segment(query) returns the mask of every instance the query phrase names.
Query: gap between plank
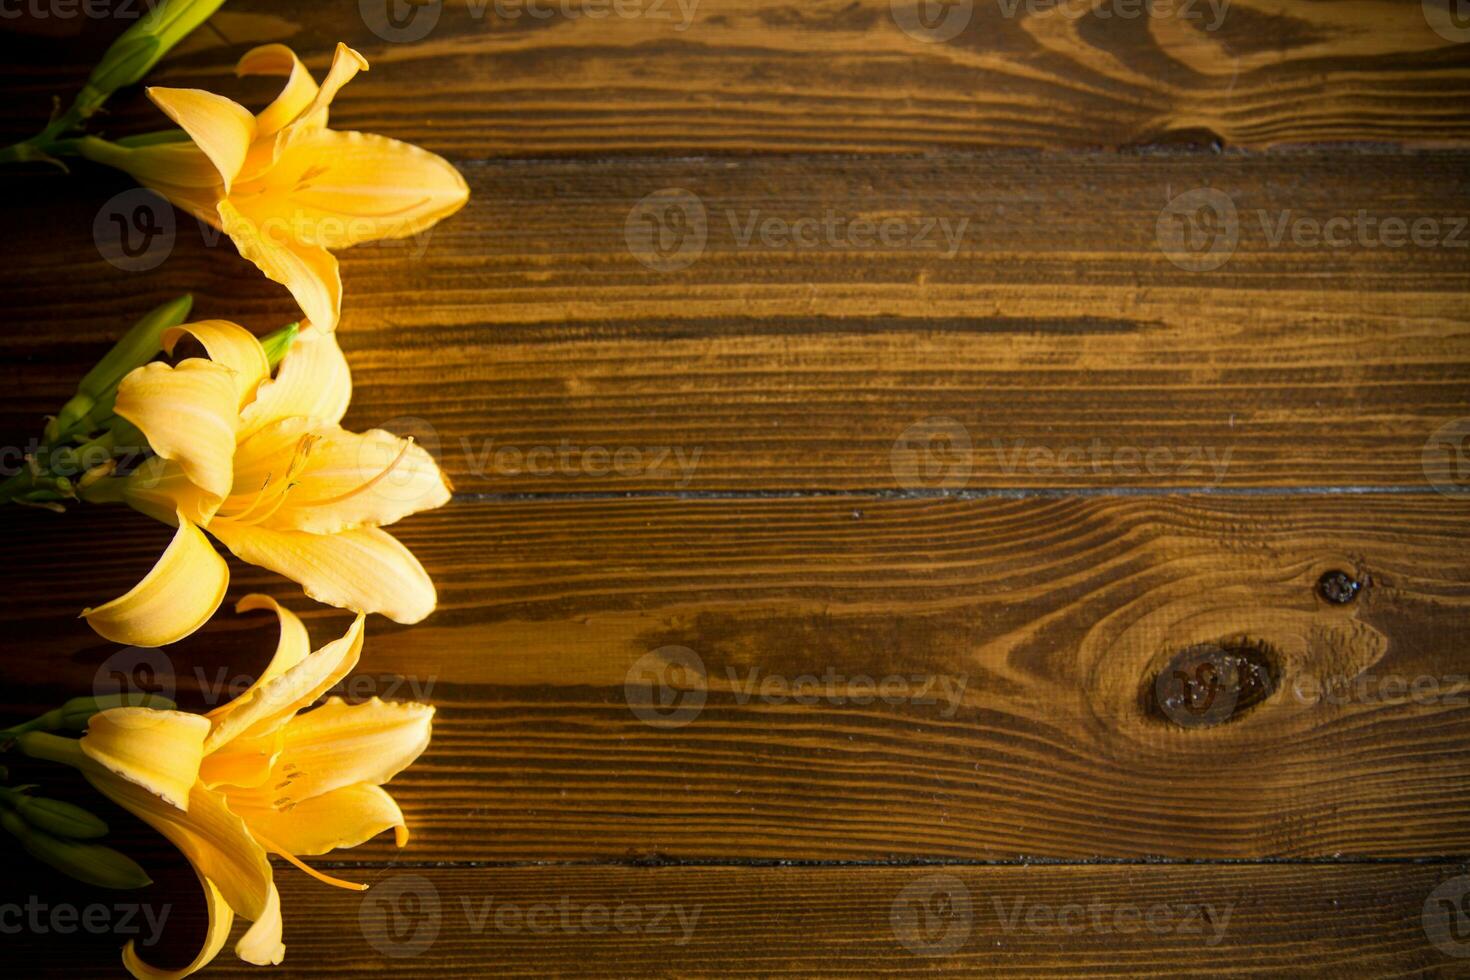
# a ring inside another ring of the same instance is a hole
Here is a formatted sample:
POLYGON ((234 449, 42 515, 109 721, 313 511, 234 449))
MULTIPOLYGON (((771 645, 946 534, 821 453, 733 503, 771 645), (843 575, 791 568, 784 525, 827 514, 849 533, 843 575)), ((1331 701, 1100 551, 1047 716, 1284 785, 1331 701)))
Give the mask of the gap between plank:
POLYGON ((715 500, 803 499, 812 498, 890 499, 945 499, 968 500, 1001 499, 1052 499, 1118 497, 1175 497, 1198 496, 1282 497, 1336 495, 1424 495, 1434 492, 1432 487, 1409 485, 1366 486, 1215 487, 1202 485, 1197 487, 1167 487, 1025 488, 901 490, 891 489, 717 490, 673 490, 506 492, 455 492, 451 498, 456 503, 589 501, 634 499, 715 500))
POLYGON ((440 154, 457 166, 496 168, 581 165, 590 166, 652 166, 679 164, 722 166, 767 161, 798 163, 885 161, 981 160, 1000 157, 1080 159, 1101 156, 1142 158, 1164 156, 1188 158, 1204 156, 1262 159, 1327 154, 1344 156, 1409 157, 1432 155, 1446 156, 1470 152, 1470 144, 1421 144, 1387 141, 1332 141, 1295 143, 1264 147, 1221 143, 1181 143, 1151 142, 1128 144, 1046 148, 1000 144, 968 150, 946 149, 906 152, 735 151, 719 154, 666 155, 642 153, 622 155, 569 154, 554 156, 478 156, 456 157, 446 153, 440 154))
POLYGON ((1348 856, 1343 857, 1238 859, 1234 858, 1122 858, 1066 859, 1048 858, 996 860, 938 858, 920 858, 885 860, 827 860, 823 859, 723 858, 678 859, 668 858, 623 858, 568 860, 477 860, 417 861, 383 860, 314 862, 312 867, 340 869, 391 867, 428 869, 445 868, 490 869, 619 867, 624 868, 832 868, 995 867, 1212 866, 1470 865, 1470 855, 1439 855, 1435 856, 1401 857, 1348 856))

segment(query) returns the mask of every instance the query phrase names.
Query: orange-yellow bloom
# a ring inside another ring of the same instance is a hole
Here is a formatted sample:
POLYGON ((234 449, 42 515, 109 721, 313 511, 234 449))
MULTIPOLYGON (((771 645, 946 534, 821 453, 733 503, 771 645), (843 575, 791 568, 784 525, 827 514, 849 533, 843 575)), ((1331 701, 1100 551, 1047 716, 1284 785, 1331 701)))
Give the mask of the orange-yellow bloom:
POLYGON ((171 543, 152 571, 127 594, 83 613, 95 630, 110 640, 143 647, 175 642, 203 625, 222 602, 228 583, 228 567, 201 529, 205 529, 239 558, 296 580, 314 600, 364 613, 379 612, 402 624, 422 621, 436 606, 435 586, 415 556, 382 528, 412 513, 441 506, 450 499, 450 486, 432 457, 415 443, 382 430, 353 434, 339 425, 351 396, 350 374, 334 334, 309 329, 297 336, 272 379, 260 341, 237 324, 216 320, 183 325, 163 335, 169 352, 186 333, 199 340, 210 357, 150 363, 131 372, 119 385, 114 411, 141 430, 155 454, 129 476, 99 481, 82 492, 92 500, 119 500, 178 529, 171 543))
POLYGON ((288 287, 313 326, 334 330, 340 313, 341 286, 337 263, 331 251, 362 242, 416 235, 462 207, 469 191, 461 175, 442 158, 413 145, 372 134, 327 129, 328 108, 337 91, 368 63, 359 53, 339 43, 328 75, 320 88, 290 48, 273 43, 249 51, 237 65, 239 75, 285 75, 286 85, 275 101, 256 115, 228 98, 200 90, 152 87, 148 96, 188 135, 190 141, 128 146, 87 137, 78 144, 82 155, 125 171, 178 206, 229 235, 240 252, 271 279, 288 287))
POLYGON ((234 947, 239 958, 256 965, 278 964, 284 956, 280 900, 267 854, 275 854, 326 883, 357 889, 366 888, 310 870, 299 858, 357 845, 392 827, 400 848, 409 836, 401 809, 381 786, 412 763, 428 745, 434 708, 425 704, 370 701, 352 706, 333 696, 317 709, 301 713, 349 674, 357 662, 363 642, 363 616, 359 616, 344 636, 311 653, 306 630, 297 617, 265 596, 249 595, 238 609, 274 609, 282 631, 274 658, 258 680, 239 697, 207 715, 143 708, 115 708, 93 716, 80 743, 43 734, 29 750, 32 754, 74 764, 96 789, 158 830, 186 856, 202 883, 209 914, 205 943, 191 964, 182 970, 160 970, 143 961, 131 942, 124 948, 123 963, 134 977, 158 980, 182 978, 206 966, 226 944, 235 914, 253 922, 234 947))

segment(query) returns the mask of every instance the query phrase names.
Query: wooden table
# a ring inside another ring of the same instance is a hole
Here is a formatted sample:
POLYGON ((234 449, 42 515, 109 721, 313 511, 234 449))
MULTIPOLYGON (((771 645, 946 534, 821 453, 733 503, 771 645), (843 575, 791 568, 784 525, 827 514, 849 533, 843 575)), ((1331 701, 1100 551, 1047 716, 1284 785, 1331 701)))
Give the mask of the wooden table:
MULTIPOLYGON (((1247 0, 1169 4, 871 0, 447 3, 385 16, 382 4, 232 1, 154 76, 263 101, 270 85, 234 81, 228 66, 252 44, 286 40, 319 72, 341 38, 373 63, 335 102, 333 124, 412 140, 453 160, 473 188, 468 208, 421 240, 346 251, 343 338, 357 386, 348 426, 412 433, 437 452, 458 488, 453 505, 398 527, 438 580, 441 610, 416 629, 373 620, 354 696, 427 697, 439 710, 432 749, 393 785, 415 832, 406 850, 381 840, 318 865, 375 886, 364 895, 329 889, 281 865, 289 976, 794 975, 952 971, 1010 976, 1461 975, 1470 961, 1470 646, 1470 27, 1427 0, 1247 0)), ((126 180, 82 166, 73 174, 7 172, 0 425, 21 446, 119 330, 152 304, 191 290, 197 312, 268 330, 295 316, 289 297, 180 215, 157 267, 124 271, 98 253, 126 180)), ((120 662, 75 614, 137 580, 168 531, 133 514, 6 512, 0 700, 14 716, 56 704, 120 662)), ((27 135, 119 28, 114 19, 30 16, 3 24, 6 141, 27 135)), ((265 662, 274 640, 258 621, 223 615, 166 659, 181 703, 202 708, 265 662)), ((7 931, 0 954, 19 975, 114 975, 125 930, 112 912, 104 929, 7 931)), ((118 816, 119 837, 159 878, 135 903, 172 910, 168 941, 185 952, 199 915, 192 876, 147 830, 118 816)), ((267 573, 236 566, 231 596, 260 589, 292 602, 320 638, 346 622, 267 573)), ((96 898, 13 864, 15 902, 82 905, 96 898)), ((157 114, 134 92, 106 120, 109 133, 157 128, 157 114)), ((261 977, 225 953, 210 974, 261 977)))

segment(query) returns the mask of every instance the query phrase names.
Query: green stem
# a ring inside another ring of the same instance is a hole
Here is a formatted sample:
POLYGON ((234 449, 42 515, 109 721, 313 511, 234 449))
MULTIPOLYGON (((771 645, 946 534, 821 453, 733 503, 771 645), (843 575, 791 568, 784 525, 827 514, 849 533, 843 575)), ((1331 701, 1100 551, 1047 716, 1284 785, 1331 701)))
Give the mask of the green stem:
POLYGON ((128 481, 128 477, 109 477, 97 481, 79 490, 80 499, 89 504, 118 504, 126 502, 125 492, 128 481))
POLYGON ((78 139, 65 141, 59 148, 64 153, 71 153, 101 164, 119 169, 127 170, 126 162, 131 151, 125 147, 94 136, 85 136, 78 139))
POLYGON ((30 731, 22 734, 16 739, 16 747, 26 756, 35 759, 59 763, 77 768, 84 768, 88 759, 81 749, 79 740, 38 731, 30 731))
POLYGON ((19 738, 23 734, 35 731, 53 731, 60 727, 62 720, 62 710, 58 708, 47 712, 29 721, 0 731, 0 746, 5 746, 19 738))
POLYGON ((28 469, 23 469, 0 482, 0 502, 10 501, 32 487, 32 475, 28 469))

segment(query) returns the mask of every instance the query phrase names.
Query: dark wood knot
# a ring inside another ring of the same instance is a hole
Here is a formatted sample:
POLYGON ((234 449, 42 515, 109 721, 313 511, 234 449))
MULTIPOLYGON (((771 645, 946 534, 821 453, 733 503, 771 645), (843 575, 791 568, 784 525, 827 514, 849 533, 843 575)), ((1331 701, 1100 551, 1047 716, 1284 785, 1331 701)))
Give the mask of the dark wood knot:
POLYGON ((1155 716, 1187 728, 1212 727, 1236 719, 1269 696, 1276 689, 1280 669, 1275 657, 1263 643, 1234 642, 1226 644, 1200 644, 1186 648, 1170 658, 1149 687, 1148 708, 1155 716))

